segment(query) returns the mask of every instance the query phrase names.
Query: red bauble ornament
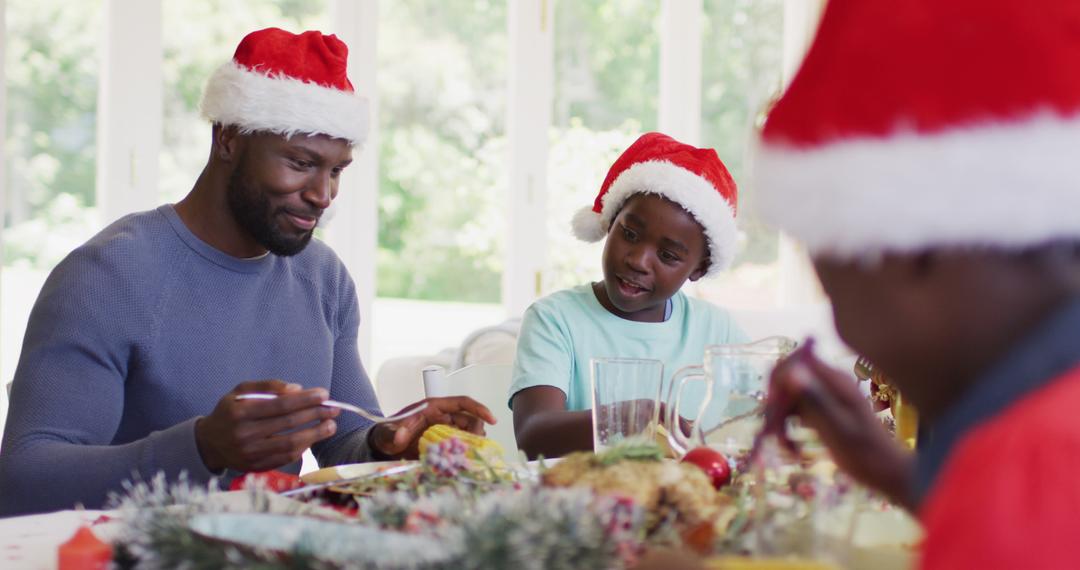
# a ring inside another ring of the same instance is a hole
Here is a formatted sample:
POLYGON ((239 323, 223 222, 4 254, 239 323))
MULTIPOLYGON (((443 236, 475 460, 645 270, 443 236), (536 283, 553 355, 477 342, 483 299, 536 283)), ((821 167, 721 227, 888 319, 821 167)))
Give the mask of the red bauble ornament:
POLYGON ((727 459, 720 453, 708 447, 698 447, 691 450, 683 457, 682 462, 691 463, 703 470, 710 479, 714 487, 718 489, 730 482, 731 476, 731 468, 727 459))

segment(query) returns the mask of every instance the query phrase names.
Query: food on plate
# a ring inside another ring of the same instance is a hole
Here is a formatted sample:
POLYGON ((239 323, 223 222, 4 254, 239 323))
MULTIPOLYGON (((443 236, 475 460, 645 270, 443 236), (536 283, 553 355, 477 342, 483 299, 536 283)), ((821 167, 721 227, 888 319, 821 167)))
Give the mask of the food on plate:
POLYGON ((501 446, 492 440, 445 425, 437 425, 428 428, 421 437, 419 445, 420 459, 415 468, 381 477, 367 477, 332 488, 333 492, 355 496, 367 496, 383 491, 405 492, 415 497, 421 497, 443 492, 476 495, 513 486, 519 483, 518 474, 503 464, 501 446))
POLYGON ((709 560, 706 567, 710 570, 840 570, 837 566, 823 561, 793 558, 754 558, 735 556, 715 557, 709 560))
POLYGON ((456 439, 466 447, 466 455, 471 459, 481 461, 490 465, 501 463, 504 452, 502 446, 493 440, 451 426, 438 424, 430 427, 422 434, 418 444, 421 460, 424 460, 432 447, 451 439, 456 439))
POLYGON ((655 428, 655 442, 660 448, 665 458, 675 459, 679 457, 671 446, 669 439, 669 433, 663 424, 657 424, 655 428))
POLYGON ((542 484, 551 487, 588 487, 598 494, 609 494, 631 499, 647 513, 650 531, 670 525, 686 540, 706 546, 711 540, 718 522, 730 520, 724 513, 729 501, 716 490, 708 476, 695 465, 665 460, 661 449, 652 445, 628 445, 615 447, 598 454, 579 452, 568 455, 541 475, 542 484))

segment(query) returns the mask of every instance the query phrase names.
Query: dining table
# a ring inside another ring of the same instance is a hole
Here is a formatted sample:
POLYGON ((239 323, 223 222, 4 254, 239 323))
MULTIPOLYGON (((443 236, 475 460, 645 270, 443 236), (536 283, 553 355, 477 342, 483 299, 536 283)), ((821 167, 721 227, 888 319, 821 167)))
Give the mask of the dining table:
MULTIPOLYGON (((41 514, 0 518, 0 570, 53 570, 58 568, 58 548, 72 537, 80 527, 86 526, 103 542, 112 542, 119 537, 123 526, 120 512, 111 510, 92 510, 74 509, 41 514)), ((912 567, 915 557, 910 545, 917 540, 918 531, 912 520, 893 513, 862 526, 859 534, 867 534, 867 538, 856 540, 864 543, 854 550, 847 567, 856 569, 899 570, 912 567), (869 538, 870 533, 880 535, 886 528, 889 534, 896 533, 898 538, 903 537, 907 547, 897 543, 881 543, 879 538, 869 538)), ((221 501, 243 500, 242 493, 220 493, 221 501)))
POLYGON ((5 518, 0 518, 0 568, 7 570, 52 570, 58 568, 58 548, 71 538, 80 527, 87 526, 102 541, 111 542, 120 530, 120 525, 115 511, 103 510, 84 510, 80 509, 5 518))

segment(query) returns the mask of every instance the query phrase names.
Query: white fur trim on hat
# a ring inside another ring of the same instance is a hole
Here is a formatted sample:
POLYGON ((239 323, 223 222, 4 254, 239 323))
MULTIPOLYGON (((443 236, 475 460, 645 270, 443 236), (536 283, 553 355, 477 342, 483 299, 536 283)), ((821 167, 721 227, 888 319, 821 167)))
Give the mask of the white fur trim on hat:
POLYGON ((1020 249, 1056 240, 1080 238, 1080 161, 1075 154, 1080 146, 1080 117, 1065 118, 1053 113, 1041 113, 1029 119, 1006 124, 985 124, 933 134, 906 132, 883 138, 861 138, 804 149, 772 143, 759 146, 753 169, 758 208, 763 218, 804 243, 812 254, 848 259, 891 252, 910 253, 930 248, 975 246, 1020 249))
POLYGON ((587 242, 596 242, 601 240, 607 234, 606 230, 601 224, 601 215, 593 211, 592 206, 587 206, 577 211, 574 215, 571 221, 571 226, 573 233, 579 240, 587 242))
POLYGON ((678 204, 691 214, 704 229, 711 262, 706 275, 712 276, 729 267, 735 256, 738 235, 733 209, 713 185, 704 178, 686 169, 667 161, 656 160, 636 163, 625 170, 614 180, 602 199, 602 212, 597 214, 590 209, 580 211, 574 216, 573 224, 575 235, 584 241, 598 241, 605 236, 618 212, 629 197, 639 193, 650 193, 662 196, 678 204))
POLYGON ((369 120, 367 100, 356 94, 279 75, 271 76, 251 70, 231 60, 218 68, 208 81, 201 104, 202 115, 212 122, 240 127, 242 132, 269 131, 288 137, 299 133, 322 134, 347 140, 353 145, 362 144, 368 132, 369 120))

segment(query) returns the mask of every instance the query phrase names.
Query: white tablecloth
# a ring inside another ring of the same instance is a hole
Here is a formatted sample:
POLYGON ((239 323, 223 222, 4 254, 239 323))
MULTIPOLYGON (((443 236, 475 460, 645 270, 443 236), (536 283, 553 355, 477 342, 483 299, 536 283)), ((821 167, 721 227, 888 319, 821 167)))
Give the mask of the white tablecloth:
MULTIPOLYGON (((81 525, 88 525, 99 539, 111 543, 119 537, 122 525, 115 511, 87 510, 83 511, 69 510, 45 514, 0 519, 0 570, 28 570, 57 569, 57 547, 70 539, 81 525)), ((213 494, 207 499, 223 511, 246 512, 251 511, 251 496, 245 492, 222 492, 213 494)), ((270 494, 269 499, 280 512, 286 512, 297 504, 291 499, 270 494)), ((337 516, 336 511, 326 510, 326 516, 337 516)))
POLYGON ((45 514, 6 518, 0 518, 0 568, 7 570, 51 570, 57 568, 57 550, 59 545, 70 539, 81 525, 89 525, 99 539, 109 542, 114 536, 119 524, 108 521, 115 513, 108 511, 87 510, 81 511, 68 510, 45 514))

